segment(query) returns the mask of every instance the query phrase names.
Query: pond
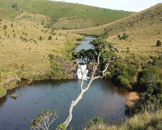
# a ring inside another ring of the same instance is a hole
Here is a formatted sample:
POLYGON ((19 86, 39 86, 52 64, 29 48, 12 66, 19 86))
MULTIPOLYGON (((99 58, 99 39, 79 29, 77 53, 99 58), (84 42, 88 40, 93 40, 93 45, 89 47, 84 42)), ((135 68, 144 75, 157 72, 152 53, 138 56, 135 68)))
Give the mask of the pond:
MULTIPOLYGON (((54 111, 56 108, 60 112, 59 116, 55 122, 51 125, 50 130, 52 129, 54 130, 59 124, 64 122, 68 115, 69 108, 71 101, 76 99, 77 96, 80 92, 80 86, 81 80, 58 80, 54 81, 40 81, 34 82, 30 85, 26 85, 26 81, 22 82, 20 86, 22 86, 12 90, 7 93, 6 97, 0 99, 0 130, 29 130, 31 120, 36 118, 40 111, 42 109, 54 111), (18 95, 17 99, 10 98, 10 95, 15 93, 19 94, 18 95)), ((100 117, 104 119, 104 122, 114 123, 114 122, 122 120, 126 118, 125 114, 125 96, 128 92, 121 90, 113 85, 113 84, 106 79, 99 79, 94 81, 91 85, 90 89, 84 94, 80 102, 74 107, 73 112, 73 118, 68 128, 68 130, 72 127, 76 130, 80 130, 84 128, 89 120, 92 120, 97 117, 100 117)), ((84 86, 86 86, 88 82, 84 80, 84 86)), ((89 43, 86 39, 92 39, 87 37, 85 40, 89 43)), ((83 44, 88 46, 85 43, 83 44)))

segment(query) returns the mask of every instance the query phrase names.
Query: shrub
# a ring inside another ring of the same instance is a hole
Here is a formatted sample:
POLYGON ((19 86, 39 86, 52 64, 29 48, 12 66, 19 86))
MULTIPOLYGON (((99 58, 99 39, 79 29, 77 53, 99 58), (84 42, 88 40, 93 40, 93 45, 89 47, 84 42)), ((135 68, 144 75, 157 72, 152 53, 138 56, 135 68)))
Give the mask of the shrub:
POLYGON ((40 41, 43 39, 41 35, 39 38, 40 41))
POLYGON ((130 36, 128 34, 124 33, 122 37, 120 37, 120 40, 125 39, 126 39, 130 36))
POLYGON ((130 52, 129 47, 127 47, 127 52, 130 52))
MULTIPOLYGON (((142 87, 143 85, 143 88, 141 89, 147 90, 150 86, 151 84, 155 84, 155 82, 156 82, 160 79, 161 75, 159 69, 160 68, 155 66, 149 65, 147 65, 141 73, 142 77, 141 75, 140 81, 141 82, 139 82, 142 87)), ((155 85, 154 86, 155 88, 155 85)))
POLYGON ((15 39, 16 35, 16 34, 14 34, 13 36, 15 39))
POLYGON ((130 65, 130 67, 129 65, 127 69, 129 76, 136 76, 138 73, 137 69, 134 65, 130 65))
POLYGON ((7 25, 3 25, 3 29, 6 30, 7 29, 7 25))
POLYGON ((159 39, 157 42, 157 46, 161 46, 161 41, 159 39))
POLYGON ((114 47, 113 46, 111 43, 108 43, 108 47, 110 47, 110 49, 114 47))
POLYGON ((89 120, 88 123, 87 128, 90 128, 94 126, 94 124, 92 120, 89 120))
POLYGON ((52 40, 52 36, 49 36, 48 40, 52 40))
POLYGON ((61 125, 57 126, 56 130, 59 130, 57 129, 62 130, 66 130, 66 126, 63 124, 59 124, 61 125))
POLYGON ((128 87, 129 83, 129 81, 121 75, 120 74, 117 78, 117 82, 123 86, 124 87, 128 87))
POLYGON ((123 64, 119 62, 116 62, 114 66, 116 69, 117 67, 117 75, 121 75, 123 71, 126 71, 126 66, 123 64))
POLYGON ((48 56, 50 59, 54 59, 54 55, 50 53, 48 56))
POLYGON ((98 125, 101 123, 103 123, 103 119, 99 117, 96 117, 94 120, 95 124, 98 125))

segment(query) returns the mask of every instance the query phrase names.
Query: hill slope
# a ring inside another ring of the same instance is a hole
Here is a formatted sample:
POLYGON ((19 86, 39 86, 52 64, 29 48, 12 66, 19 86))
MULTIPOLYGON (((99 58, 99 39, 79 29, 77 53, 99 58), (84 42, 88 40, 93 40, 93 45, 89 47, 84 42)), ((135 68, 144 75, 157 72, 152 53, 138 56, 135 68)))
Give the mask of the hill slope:
POLYGON ((124 57, 128 55, 130 54, 126 53, 128 47, 131 53, 137 54, 140 58, 141 57, 149 59, 149 55, 154 56, 162 54, 162 46, 158 47, 156 47, 157 40, 158 40, 162 41, 162 35, 161 37, 162 29, 162 4, 158 4, 150 8, 138 13, 134 14, 130 16, 114 22, 98 27, 91 28, 72 31, 73 32, 83 33, 92 34, 105 34, 108 36, 107 41, 112 43, 115 47, 117 47, 119 51, 119 55, 124 56, 124 57), (118 35, 122 36, 124 34, 122 33, 127 33, 130 37, 125 40, 119 40, 118 35))
POLYGON ((47 25, 48 26, 56 28, 72 29, 83 28, 91 27, 101 25, 112 22, 130 15, 131 13, 123 11, 121 11, 106 9, 88 6, 83 5, 79 4, 68 3, 62 2, 58 2, 46 0, 6 0, 0 0, 0 18, 14 18, 24 11, 31 13, 38 14, 39 14, 50 17, 50 18, 47 25))

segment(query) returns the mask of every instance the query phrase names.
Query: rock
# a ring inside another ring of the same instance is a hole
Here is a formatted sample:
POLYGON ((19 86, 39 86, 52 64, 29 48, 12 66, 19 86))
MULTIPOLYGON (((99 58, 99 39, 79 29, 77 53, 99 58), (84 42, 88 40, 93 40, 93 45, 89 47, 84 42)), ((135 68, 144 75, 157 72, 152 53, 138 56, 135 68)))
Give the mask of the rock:
POLYGON ((17 93, 16 93, 12 95, 11 94, 11 98, 12 98, 16 99, 17 97, 17 93))
POLYGON ((74 61, 73 61, 67 60, 69 61, 65 61, 61 63, 60 69, 62 72, 63 73, 69 74, 71 77, 68 78, 72 79, 76 79, 77 77, 76 72, 78 67, 76 66, 74 66, 74 61))

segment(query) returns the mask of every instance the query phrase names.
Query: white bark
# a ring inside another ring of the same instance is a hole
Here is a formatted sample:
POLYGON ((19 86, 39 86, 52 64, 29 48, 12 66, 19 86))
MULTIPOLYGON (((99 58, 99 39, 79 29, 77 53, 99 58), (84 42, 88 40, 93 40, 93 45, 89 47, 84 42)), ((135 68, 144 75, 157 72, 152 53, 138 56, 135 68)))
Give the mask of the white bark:
MULTIPOLYGON (((69 109, 69 114, 67 118, 63 124, 67 127, 70 123, 72 119, 72 115, 73 117, 72 113, 74 106, 76 106, 78 102, 82 99, 84 93, 89 89, 91 84, 93 81, 93 80, 97 79, 102 78, 107 74, 111 73, 110 72, 106 72, 106 71, 108 68, 110 63, 114 62, 113 61, 109 61, 105 66, 105 68, 102 72, 102 76, 94 76, 96 72, 96 70, 97 70, 100 63, 99 59, 101 54, 102 53, 99 53, 97 62, 98 63, 94 64, 93 71, 91 78, 86 88, 83 89, 82 85, 83 87, 83 75, 82 77, 81 81, 82 80, 80 87, 80 91, 81 90, 79 95, 78 96, 75 100, 76 101, 72 101, 69 109)), ((84 71, 82 75, 86 72, 84 71)))

